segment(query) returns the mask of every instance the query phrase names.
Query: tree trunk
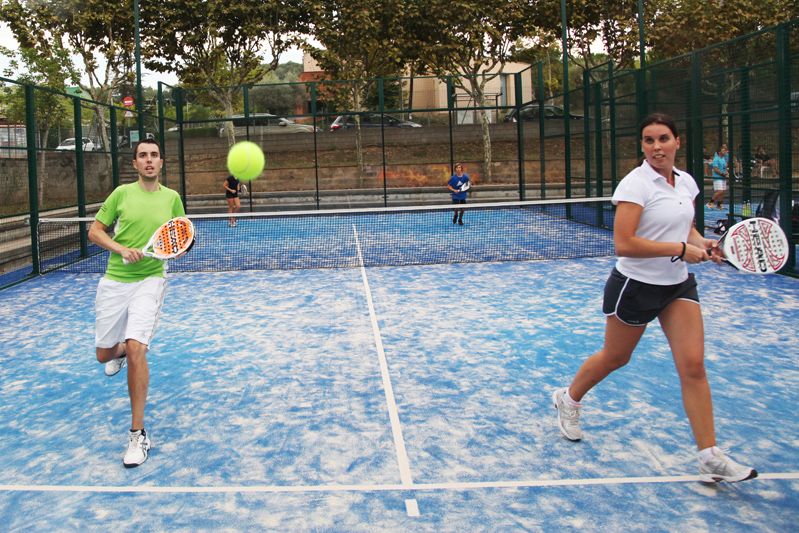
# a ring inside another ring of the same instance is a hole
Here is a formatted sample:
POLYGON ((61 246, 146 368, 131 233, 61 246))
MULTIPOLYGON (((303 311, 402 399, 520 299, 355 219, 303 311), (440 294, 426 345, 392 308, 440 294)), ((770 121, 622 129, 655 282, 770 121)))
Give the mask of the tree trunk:
MULTIPOLYGON (((220 94, 216 93, 213 93, 213 98, 221 104, 227 117, 233 117, 233 99, 230 91, 228 90, 220 94)), ((236 143, 235 127, 232 121, 224 121, 225 136, 227 139, 229 147, 236 143)))
POLYGON ((480 122, 482 135, 483 145, 482 177, 485 183, 492 183, 492 151, 489 124, 489 119, 485 109, 485 100, 484 87, 485 81, 479 83, 475 78, 470 78, 471 91, 476 105, 479 109, 478 114, 480 122))
MULTIPOLYGON (((363 189, 365 178, 365 169, 362 145, 362 135, 360 115, 356 115, 355 120, 356 130, 355 134, 356 146, 356 154, 358 178, 358 187, 363 189)), ((361 88, 356 85, 353 97, 354 109, 361 111, 361 88)))
MULTIPOLYGON (((483 174, 485 182, 490 183, 492 182, 492 151, 488 116, 485 109, 480 109, 479 112, 481 123, 483 142, 483 174)), ((480 103, 481 107, 484 104, 480 103)))

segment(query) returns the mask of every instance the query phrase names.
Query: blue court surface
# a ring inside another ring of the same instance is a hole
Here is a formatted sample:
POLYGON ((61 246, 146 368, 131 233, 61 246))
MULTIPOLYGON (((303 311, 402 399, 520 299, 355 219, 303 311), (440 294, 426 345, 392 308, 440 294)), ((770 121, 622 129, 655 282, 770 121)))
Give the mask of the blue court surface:
POLYGON ((713 389, 718 440, 738 461, 756 466, 761 477, 740 484, 699 484, 694 447, 668 345, 656 322, 650 327, 628 366, 610 376, 584 399, 583 442, 564 441, 557 428, 550 399, 553 388, 566 385, 584 358, 601 346, 604 324, 600 296, 613 259, 601 258, 387 267, 171 274, 163 315, 149 355, 151 378, 146 420, 154 445, 147 463, 127 471, 121 464, 130 417, 125 371, 108 379, 94 357, 94 295, 99 275, 53 273, 0 291, 0 456, 4 459, 0 487, 0 529, 7 531, 581 531, 795 531, 799 522, 799 418, 799 280, 781 276, 748 276, 712 263, 696 267, 707 330, 706 364, 713 389))

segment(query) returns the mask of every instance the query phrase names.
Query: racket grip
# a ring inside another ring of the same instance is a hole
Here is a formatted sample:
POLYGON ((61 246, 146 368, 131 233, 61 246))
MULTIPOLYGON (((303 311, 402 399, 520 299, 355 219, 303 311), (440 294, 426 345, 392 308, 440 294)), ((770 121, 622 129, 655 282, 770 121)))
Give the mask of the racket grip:
MULTIPOLYGON (((123 264, 127 265, 131 263, 130 262, 126 260, 124 256, 122 256, 122 260, 123 264)), ((143 252, 144 256, 149 256, 151 255, 147 252, 143 252)))

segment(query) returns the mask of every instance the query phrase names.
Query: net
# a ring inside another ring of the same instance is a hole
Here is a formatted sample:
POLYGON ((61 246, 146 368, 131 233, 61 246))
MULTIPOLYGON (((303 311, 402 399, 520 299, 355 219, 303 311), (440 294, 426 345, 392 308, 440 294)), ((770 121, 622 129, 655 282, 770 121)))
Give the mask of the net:
MULTIPOLYGON (((456 208, 464 210, 463 225, 454 222, 453 205, 352 210, 303 211, 189 216, 195 226, 197 242, 189 254, 169 262, 169 271, 212 271, 323 268, 338 268, 553 259, 605 256, 614 254, 612 234, 613 208, 609 198, 483 204, 459 204, 456 208)), ((72 272, 104 272, 109 253, 88 242, 87 234, 92 218, 53 219, 42 218, 37 226, 41 271, 60 269, 72 272)))

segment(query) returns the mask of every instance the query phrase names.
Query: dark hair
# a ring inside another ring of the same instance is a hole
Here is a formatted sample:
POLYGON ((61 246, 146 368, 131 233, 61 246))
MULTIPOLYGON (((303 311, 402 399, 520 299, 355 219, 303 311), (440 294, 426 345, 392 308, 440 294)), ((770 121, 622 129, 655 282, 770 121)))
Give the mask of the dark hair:
POLYGON ((139 141, 134 145, 133 152, 133 159, 136 160, 136 155, 138 151, 139 146, 143 144, 153 144, 157 146, 159 150, 159 154, 163 157, 163 154, 161 154, 161 148, 159 144, 155 139, 150 138, 146 138, 139 141))
POLYGON ((648 126, 654 124, 660 124, 669 128, 675 138, 679 136, 676 125, 672 117, 664 113, 655 112, 644 118, 639 127, 639 139, 643 134, 643 130, 648 126))

